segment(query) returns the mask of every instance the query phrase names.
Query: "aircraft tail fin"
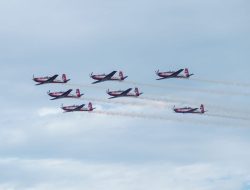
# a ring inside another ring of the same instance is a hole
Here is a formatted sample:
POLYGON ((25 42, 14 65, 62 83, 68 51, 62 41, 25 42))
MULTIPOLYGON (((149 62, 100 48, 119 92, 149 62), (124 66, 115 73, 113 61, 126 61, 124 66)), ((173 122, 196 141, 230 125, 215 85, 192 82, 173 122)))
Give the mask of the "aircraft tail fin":
POLYGON ((189 72, 188 68, 185 68, 184 73, 186 77, 189 77, 189 72))
POLYGON ((138 87, 135 87, 134 93, 135 91, 136 96, 140 96, 142 94, 139 90, 138 87))
POLYGON ((62 77, 63 82, 67 82, 67 79, 66 74, 63 74, 62 77))
POLYGON ((122 71, 119 71, 119 76, 122 81, 124 77, 124 76, 122 71))
POLYGON ((205 111, 204 106, 205 105, 201 104, 200 109, 201 113, 204 113, 205 111))
POLYGON ((92 104, 90 101, 88 105, 88 110, 91 111, 93 111, 94 107, 93 109, 92 104))
POLYGON ((77 97, 80 97, 84 94, 81 94, 79 89, 76 89, 76 93, 77 97))
POLYGON ((185 68, 184 73, 185 77, 189 78, 189 77, 193 75, 194 74, 190 74, 188 68, 185 68))
POLYGON ((127 78, 127 76, 124 76, 123 72, 121 71, 119 71, 119 74, 120 80, 123 80, 127 78))

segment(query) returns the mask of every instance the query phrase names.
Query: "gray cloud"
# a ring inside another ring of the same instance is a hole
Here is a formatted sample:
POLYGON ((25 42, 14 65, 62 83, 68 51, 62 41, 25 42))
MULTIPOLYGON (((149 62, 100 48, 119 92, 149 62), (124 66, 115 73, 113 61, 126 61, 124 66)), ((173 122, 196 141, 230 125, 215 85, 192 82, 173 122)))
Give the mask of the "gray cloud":
POLYGON ((247 182, 245 176, 247 168, 244 170, 236 170, 232 167, 226 168, 212 164, 208 164, 204 163, 187 165, 177 165, 169 163, 163 163, 159 164, 153 163, 132 165, 120 164, 109 164, 82 162, 75 160, 45 159, 34 160, 26 159, 14 159, 0 159, 0 165, 1 171, 7 171, 2 173, 1 178, 4 183, 1 183, 1 189, 32 189, 37 190, 46 188, 47 189, 92 189, 96 190, 105 188, 114 189, 149 189, 156 188, 160 190, 163 189, 176 189, 180 190, 184 189, 188 190, 199 189, 214 190, 219 188, 222 189, 241 189, 242 182, 247 182), (26 178, 21 177, 25 174, 26 178))

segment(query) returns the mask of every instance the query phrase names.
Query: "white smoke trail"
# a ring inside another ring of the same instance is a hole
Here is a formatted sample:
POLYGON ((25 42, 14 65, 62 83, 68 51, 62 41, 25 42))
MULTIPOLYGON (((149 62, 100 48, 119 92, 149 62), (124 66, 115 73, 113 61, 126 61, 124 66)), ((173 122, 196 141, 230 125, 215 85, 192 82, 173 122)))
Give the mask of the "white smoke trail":
MULTIPOLYGON (((94 113, 107 115, 116 116, 120 116, 134 118, 148 119, 153 120, 158 120, 171 121, 175 121, 183 123, 187 123, 187 120, 181 119, 170 118, 170 117, 158 115, 154 114, 155 115, 150 114, 136 113, 130 112, 126 112, 110 111, 104 111, 98 110, 92 113, 94 113)), ((206 124, 206 122, 198 121, 192 121, 192 123, 202 124, 206 124)))
MULTIPOLYGON (((224 114, 228 114, 228 113, 233 117, 238 117, 234 114, 242 115, 245 117, 249 116, 250 111, 248 110, 242 110, 230 107, 221 106, 205 102, 199 102, 195 100, 191 99, 185 99, 176 97, 174 98, 166 96, 148 95, 147 96, 143 95, 139 97, 136 99, 143 100, 147 100, 143 102, 133 101, 129 101, 128 99, 124 99, 124 101, 113 99, 112 100, 100 98, 89 98, 85 97, 81 98, 81 99, 89 101, 93 101, 98 102, 116 104, 126 105, 137 106, 149 106, 161 108, 166 108, 169 104, 178 103, 176 104, 198 105, 202 103, 205 103, 205 106, 208 107, 216 112, 221 112, 224 114)), ((93 85, 82 85, 86 87, 93 85)), ((104 88, 99 86, 98 88, 102 89, 104 88)), ((72 85, 76 85, 78 84, 74 84, 72 85)))
MULTIPOLYGON (((136 113, 130 112, 126 112, 108 111, 104 111, 98 110, 91 113, 96 114, 101 114, 113 116, 117 116, 135 118, 145 119, 154 120, 159 120, 175 122, 183 123, 188 124, 208 125, 223 126, 236 126, 232 124, 232 123, 224 121, 215 121, 207 120, 203 118, 202 120, 197 120, 199 116, 199 118, 200 118, 205 115, 197 115, 197 119, 188 119, 183 116, 180 118, 181 117, 176 118, 167 116, 152 114, 136 113)), ((241 120, 245 121, 245 118, 241 118, 222 116, 222 118, 232 119, 241 120)), ((221 117, 218 115, 208 115, 210 116, 217 117, 221 117)), ((241 123, 240 126, 244 126, 244 123, 241 123)))
POLYGON ((85 97, 81 98, 81 99, 89 101, 99 102, 103 103, 114 104, 129 105, 136 106, 144 106, 144 103, 140 102, 130 102, 128 101, 124 102, 126 101, 112 100, 112 101, 108 99, 98 98, 92 98, 85 97))
POLYGON ((233 116, 238 117, 238 116, 241 117, 250 118, 250 111, 248 110, 243 110, 232 108, 227 107, 223 107, 215 105, 210 105, 208 109, 210 110, 210 112, 218 113, 226 115, 228 115, 228 114, 233 117, 233 116))
POLYGON ((198 100, 200 101, 193 99, 186 99, 180 98, 182 99, 177 98, 167 97, 168 96, 163 97, 159 97, 155 96, 152 95, 152 97, 148 96, 146 97, 142 97, 142 99, 150 99, 152 100, 165 102, 169 104, 170 103, 174 103, 190 105, 198 105, 198 107, 201 103, 205 104, 205 108, 206 106, 210 111, 211 109, 216 112, 221 112, 225 114, 233 114, 233 115, 237 114, 241 115, 245 115, 245 117, 249 116, 250 118, 250 110, 246 110, 233 107, 221 106, 218 104, 211 103, 204 101, 205 102, 198 100))
POLYGON ((199 89, 190 87, 186 87, 173 85, 166 84, 162 85, 153 84, 137 82, 130 81, 126 81, 126 83, 138 86, 144 86, 163 89, 169 88, 178 90, 182 90, 194 92, 205 93, 210 94, 226 95, 243 96, 250 96, 250 93, 238 92, 229 92, 220 90, 216 90, 208 89, 210 90, 203 89, 199 89))
MULTIPOLYGON (((110 104, 130 105, 131 106, 150 106, 156 108, 166 109, 170 109, 171 108, 167 106, 170 106, 176 103, 178 104, 195 105, 199 106, 203 102, 187 99, 181 99, 169 97, 158 97, 154 95, 150 96, 142 96, 138 98, 134 98, 137 99, 141 100, 144 102, 138 101, 131 101, 126 98, 122 99, 124 100, 112 99, 113 100, 101 98, 83 97, 79 99, 95 102, 98 102, 110 104)), ((211 111, 222 114, 230 114, 231 117, 237 117, 237 115, 242 115, 240 116, 248 117, 250 113, 250 111, 249 110, 245 110, 221 106, 209 103, 205 103, 205 107, 206 107, 211 111)))
MULTIPOLYGON (((165 103, 164 101, 166 100, 160 99, 162 100, 152 98, 148 97, 150 98, 144 98, 142 99, 149 100, 151 101, 143 102, 135 102, 131 101, 131 102, 126 100, 124 101, 103 99, 101 98, 81 98, 81 99, 89 101, 100 102, 102 103, 126 105, 133 106, 149 106, 159 109, 157 108, 166 109, 172 109, 168 106, 170 106, 170 103, 176 102, 180 102, 176 100, 167 99, 165 103)), ((250 120, 250 118, 244 111, 232 110, 228 109, 230 108, 214 107, 210 105, 210 109, 213 108, 215 112, 211 113, 212 112, 206 113, 206 115, 213 116, 221 117, 231 119, 237 119, 246 120, 250 120), (240 116, 238 115, 235 114, 240 114, 240 116)))
MULTIPOLYGON (((212 94, 224 95, 237 96, 250 96, 250 93, 238 92, 232 92, 219 90, 215 90, 209 89, 210 90, 202 89, 198 89, 196 88, 179 86, 166 84, 162 85, 145 83, 130 81, 124 81, 124 83, 131 84, 137 86, 145 86, 155 88, 164 89, 169 88, 179 90, 183 90, 187 91, 203 93, 212 94)), ((63 84, 67 86, 77 87, 81 87, 86 88, 86 87, 98 89, 102 90, 103 89, 107 89, 110 87, 104 86, 102 84, 102 86, 90 84, 65 83, 67 84, 63 84)))
POLYGON ((166 108, 167 104, 168 105, 167 103, 162 101, 160 102, 156 102, 151 100, 146 102, 142 102, 136 101, 138 102, 132 101, 128 101, 127 99, 123 101, 121 100, 113 100, 115 99, 109 100, 111 99, 95 98, 84 97, 80 98, 80 99, 89 101, 105 103, 110 104, 118 104, 122 105, 139 106, 148 106, 160 108, 166 108))
POLYGON ((146 100, 147 103, 148 101, 158 103, 156 104, 169 105, 171 102, 171 104, 175 103, 179 103, 180 102, 174 99, 168 98, 162 98, 155 96, 141 96, 143 97, 139 97, 139 99, 144 100, 146 100))
POLYGON ((238 120, 249 121, 250 123, 250 118, 248 117, 238 116, 230 115, 226 115, 214 113, 207 113, 204 115, 209 116, 216 117, 230 119, 238 120))
POLYGON ((68 86, 79 88, 82 87, 83 88, 87 88, 85 87, 89 88, 102 89, 109 89, 107 87, 103 86, 95 85, 91 84, 77 83, 66 83, 63 85, 68 86))
MULTIPOLYGON (((247 116, 250 112, 249 110, 245 110, 217 105, 205 102, 199 102, 192 99, 186 99, 175 97, 176 98, 169 97, 166 95, 165 97, 154 95, 143 95, 138 98, 139 99, 144 100, 148 100, 144 103, 140 102, 130 102, 127 100, 124 101, 114 100, 111 101, 106 99, 90 98, 82 98, 87 100, 100 102, 126 105, 143 106, 152 106, 154 107, 159 106, 164 107, 168 106, 165 104, 173 103, 186 104, 190 105, 191 104, 195 104, 195 105, 203 103, 208 107, 211 109, 211 108, 217 112, 229 113, 232 115, 238 114, 241 115, 245 115, 246 118, 247 116)), ((64 84, 69 86, 84 87, 91 87, 99 89, 107 89, 107 87, 89 84, 64 84)), ((165 88, 170 86, 163 85, 158 85, 142 83, 127 81, 127 83, 130 83, 136 85, 142 85, 159 88, 165 88)), ((233 93, 236 95, 250 95, 250 94, 246 93, 233 93)), ((182 87, 178 87, 170 85, 173 87, 177 89, 183 89, 182 87)), ((200 90, 203 92, 212 92, 209 90, 200 90)), ((220 91, 216 91, 216 93, 221 94, 221 92, 220 91)), ((185 90, 186 90, 190 88, 185 88, 185 90)), ((226 94, 228 93, 227 91, 226 94)))
POLYGON ((194 78, 190 78, 189 80, 201 82, 205 82, 209 83, 218 84, 228 85, 235 86, 246 87, 250 87, 250 83, 248 83, 234 82, 230 81, 232 82, 228 81, 212 80, 204 79, 194 78))

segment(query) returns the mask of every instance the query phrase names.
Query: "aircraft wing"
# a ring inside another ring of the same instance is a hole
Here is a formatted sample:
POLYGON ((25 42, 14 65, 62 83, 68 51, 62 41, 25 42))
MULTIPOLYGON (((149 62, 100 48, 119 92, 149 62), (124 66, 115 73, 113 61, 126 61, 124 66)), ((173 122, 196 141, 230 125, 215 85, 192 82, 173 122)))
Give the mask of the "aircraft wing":
POLYGON ((103 79, 93 82, 91 83, 94 84, 99 83, 104 81, 109 80, 114 76, 117 71, 114 71, 110 73, 103 78, 103 79))
POLYGON ((195 108, 188 111, 188 112, 192 113, 196 111, 198 108, 195 108))
POLYGON ((69 90, 65 92, 61 95, 57 97, 50 99, 53 100, 54 100, 66 97, 71 93, 72 89, 69 89, 69 90))
POLYGON ((107 98, 109 99, 112 99, 117 98, 120 96, 116 96, 112 97, 107 98))
POLYGON ((72 89, 69 89, 69 90, 63 93, 60 97, 65 97, 69 95, 72 91, 72 89))
POLYGON ((93 82, 91 83, 94 84, 99 83, 105 81, 103 80, 104 79, 93 82))
POLYGON ((159 78, 155 80, 160 80, 165 79, 170 77, 163 77, 165 78, 159 78))
POLYGON ((42 82, 35 84, 36 85, 41 85, 45 83, 46 82, 42 82))
POLYGON ((169 76, 156 79, 156 80, 160 80, 168 78, 176 77, 185 69, 181 69, 177 71, 170 75, 169 76))
POLYGON ((44 82, 47 83, 52 82, 59 76, 57 74, 51 77, 46 81, 44 82))
POLYGON ((86 105, 84 104, 81 105, 71 111, 79 111, 86 105))
POLYGON ((35 85, 41 85, 47 83, 53 82, 58 76, 57 74, 51 77, 47 80, 43 82, 41 82, 35 85))
POLYGON ((133 88, 130 88, 124 91, 119 95, 117 96, 109 97, 109 99, 112 99, 117 98, 122 96, 126 96, 132 89, 133 88))
POLYGON ((122 92, 119 96, 125 96, 133 89, 131 88, 128 89, 122 92))
POLYGON ((115 74, 117 71, 114 71, 110 73, 103 78, 103 80, 108 80, 112 78, 115 74))
POLYGON ((175 72, 171 75, 169 76, 171 77, 175 77, 179 75, 184 69, 181 69, 175 72))

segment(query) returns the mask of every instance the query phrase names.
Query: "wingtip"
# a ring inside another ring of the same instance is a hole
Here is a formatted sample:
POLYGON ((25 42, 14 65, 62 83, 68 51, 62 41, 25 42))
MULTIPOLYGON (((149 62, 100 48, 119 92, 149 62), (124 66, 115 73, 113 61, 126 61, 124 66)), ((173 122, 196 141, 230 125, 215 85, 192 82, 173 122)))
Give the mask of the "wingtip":
POLYGON ((95 81, 90 84, 96 84, 102 82, 100 81, 95 81))

